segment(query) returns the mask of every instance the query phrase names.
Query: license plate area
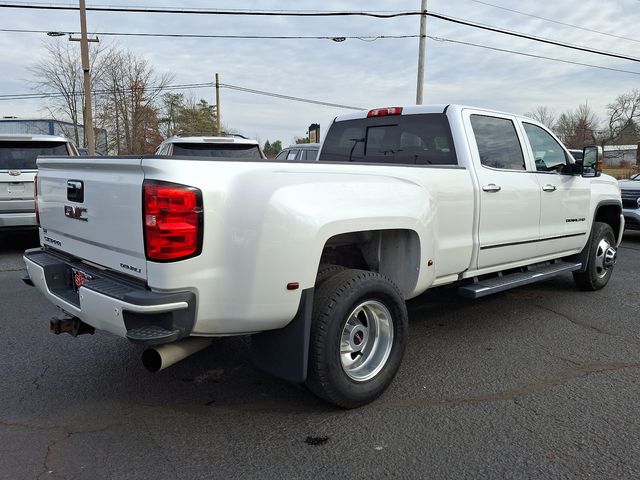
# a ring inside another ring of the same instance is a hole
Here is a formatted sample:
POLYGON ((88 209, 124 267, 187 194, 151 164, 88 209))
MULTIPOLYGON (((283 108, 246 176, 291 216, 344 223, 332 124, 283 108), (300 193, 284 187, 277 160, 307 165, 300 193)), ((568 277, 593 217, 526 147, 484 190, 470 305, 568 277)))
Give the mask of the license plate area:
POLYGON ((76 268, 71 268, 71 283, 73 291, 77 293, 80 287, 86 283, 94 278, 91 274, 76 268))

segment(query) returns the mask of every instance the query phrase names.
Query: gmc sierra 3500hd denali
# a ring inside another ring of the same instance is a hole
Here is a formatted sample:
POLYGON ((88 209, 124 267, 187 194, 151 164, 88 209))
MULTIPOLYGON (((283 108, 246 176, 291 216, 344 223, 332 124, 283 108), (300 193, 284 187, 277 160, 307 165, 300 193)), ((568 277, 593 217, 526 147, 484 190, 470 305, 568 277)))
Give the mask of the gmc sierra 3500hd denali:
POLYGON ((620 191, 615 180, 598 172, 601 149, 586 147, 583 162, 576 162, 551 132, 535 121, 515 115, 454 105, 381 108, 337 117, 329 129, 317 161, 289 163, 168 157, 39 158, 38 190, 41 248, 24 252, 29 282, 64 312, 50 321, 52 331, 76 334, 102 329, 149 347, 143 354, 143 363, 154 372, 206 346, 216 336, 252 334, 252 357, 259 367, 293 382, 305 382, 311 391, 331 403, 350 409, 374 400, 388 387, 399 367, 407 340, 407 313, 405 301, 434 287, 457 282, 461 296, 476 298, 571 271, 580 290, 597 290, 608 284, 623 229, 620 191))

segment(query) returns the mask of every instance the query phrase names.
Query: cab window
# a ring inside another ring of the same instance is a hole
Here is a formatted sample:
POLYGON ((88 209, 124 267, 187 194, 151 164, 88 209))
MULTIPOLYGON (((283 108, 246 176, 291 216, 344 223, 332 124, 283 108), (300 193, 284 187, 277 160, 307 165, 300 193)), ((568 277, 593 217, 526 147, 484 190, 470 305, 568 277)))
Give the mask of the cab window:
POLYGON ((526 167, 522 150, 515 127, 512 121, 508 119, 481 115, 471 115, 470 119, 476 141, 478 148, 481 164, 491 168, 524 171, 526 167))
POLYGON ((566 153, 559 143, 547 132, 539 126, 528 123, 523 123, 524 128, 532 150, 537 171, 550 172, 558 172, 569 162, 566 153))
POLYGON ((288 153, 288 150, 282 150, 275 158, 275 160, 285 160, 288 153))
POLYGON ((353 162, 418 165, 458 165, 447 116, 443 114, 432 113, 374 117, 334 122, 328 131, 318 161, 353 162))

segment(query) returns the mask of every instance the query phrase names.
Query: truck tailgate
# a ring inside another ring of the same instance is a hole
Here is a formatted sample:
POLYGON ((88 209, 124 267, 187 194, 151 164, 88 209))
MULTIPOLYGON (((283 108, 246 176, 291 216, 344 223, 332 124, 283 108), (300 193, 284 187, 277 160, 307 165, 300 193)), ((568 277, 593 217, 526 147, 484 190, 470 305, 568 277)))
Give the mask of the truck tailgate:
POLYGON ((106 157, 101 159, 77 157, 46 157, 38 159, 38 200, 41 228, 41 243, 84 260, 146 280, 146 265, 142 219, 142 187, 144 176, 140 158, 106 157))

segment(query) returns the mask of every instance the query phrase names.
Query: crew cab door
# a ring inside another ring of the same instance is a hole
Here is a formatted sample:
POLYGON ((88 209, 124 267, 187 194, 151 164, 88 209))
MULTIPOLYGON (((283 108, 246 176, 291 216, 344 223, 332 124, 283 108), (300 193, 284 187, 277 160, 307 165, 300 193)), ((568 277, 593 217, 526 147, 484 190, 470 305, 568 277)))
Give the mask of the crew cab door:
POLYGON ((537 178, 541 192, 540 236, 539 248, 540 255, 548 255, 579 250, 583 247, 588 236, 589 221, 587 217, 590 207, 590 179, 565 173, 565 168, 570 162, 570 155, 554 137, 551 133, 539 125, 523 121, 522 126, 526 137, 527 153, 535 164, 537 178))
POLYGON ((541 192, 537 176, 530 163, 529 156, 524 155, 522 146, 524 141, 515 117, 465 109, 464 117, 465 127, 479 187, 479 221, 477 237, 478 249, 477 268, 482 269, 538 257, 538 246, 541 192))

